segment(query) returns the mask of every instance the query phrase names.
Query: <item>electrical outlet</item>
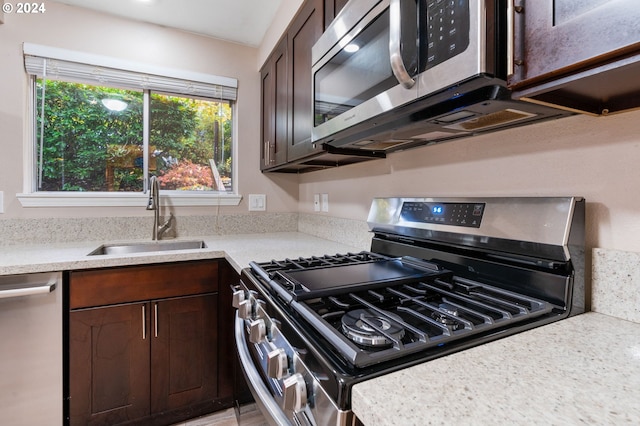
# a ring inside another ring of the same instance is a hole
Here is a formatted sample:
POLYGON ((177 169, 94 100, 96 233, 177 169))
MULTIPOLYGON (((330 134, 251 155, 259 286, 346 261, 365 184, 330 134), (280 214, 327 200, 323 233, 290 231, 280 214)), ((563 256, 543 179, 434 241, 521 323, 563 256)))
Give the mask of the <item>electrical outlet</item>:
POLYGON ((314 211, 319 212, 320 210, 320 194, 314 194, 314 211))
POLYGON ((328 212, 329 210, 329 201, 328 194, 321 194, 321 211, 324 212, 328 212))
POLYGON ((266 194, 249 194, 249 202, 248 211, 266 211, 266 194))

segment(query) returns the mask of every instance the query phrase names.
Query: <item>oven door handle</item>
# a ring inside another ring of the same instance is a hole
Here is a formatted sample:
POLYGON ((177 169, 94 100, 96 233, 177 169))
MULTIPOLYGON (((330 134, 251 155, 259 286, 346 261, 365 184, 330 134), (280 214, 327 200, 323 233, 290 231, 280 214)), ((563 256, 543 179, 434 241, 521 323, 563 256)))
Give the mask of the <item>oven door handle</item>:
POLYGON ((390 37, 389 44, 390 62, 393 73, 400 84, 406 89, 410 89, 415 85, 415 81, 408 72, 404 64, 401 51, 401 9, 400 0, 391 0, 389 9, 390 15, 390 37))
POLYGON ((244 338, 244 320, 238 317, 236 311, 235 324, 235 338, 237 351, 245 378, 252 394, 260 410, 270 425, 287 426, 291 423, 279 406, 263 382, 261 377, 252 360, 244 338))

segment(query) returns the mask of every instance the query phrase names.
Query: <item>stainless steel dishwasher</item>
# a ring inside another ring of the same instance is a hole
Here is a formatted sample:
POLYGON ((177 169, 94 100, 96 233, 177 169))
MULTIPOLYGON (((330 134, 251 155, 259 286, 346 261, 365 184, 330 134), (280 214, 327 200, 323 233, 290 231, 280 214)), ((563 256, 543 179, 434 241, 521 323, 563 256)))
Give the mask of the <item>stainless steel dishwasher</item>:
POLYGON ((63 401, 62 282, 62 275, 58 272, 0 276, 0 425, 61 425, 63 421, 63 401))

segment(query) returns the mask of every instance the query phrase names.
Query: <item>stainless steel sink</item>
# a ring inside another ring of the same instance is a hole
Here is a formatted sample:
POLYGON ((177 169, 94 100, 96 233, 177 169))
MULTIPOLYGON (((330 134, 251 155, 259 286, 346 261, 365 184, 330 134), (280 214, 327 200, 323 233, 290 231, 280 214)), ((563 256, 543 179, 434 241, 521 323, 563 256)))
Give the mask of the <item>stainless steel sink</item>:
POLYGON ((96 255, 125 254, 162 251, 170 251, 196 249, 202 249, 207 247, 204 241, 157 241, 141 243, 121 244, 108 244, 102 245, 88 254, 90 256, 96 255))

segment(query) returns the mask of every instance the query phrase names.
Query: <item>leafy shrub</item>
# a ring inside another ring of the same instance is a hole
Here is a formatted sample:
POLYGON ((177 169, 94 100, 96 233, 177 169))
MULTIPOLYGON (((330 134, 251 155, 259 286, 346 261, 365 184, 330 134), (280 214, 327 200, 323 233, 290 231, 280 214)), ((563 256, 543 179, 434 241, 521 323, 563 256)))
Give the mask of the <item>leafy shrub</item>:
POLYGON ((194 163, 188 160, 182 160, 158 177, 162 189, 189 190, 209 190, 213 189, 213 179, 210 167, 194 163))

